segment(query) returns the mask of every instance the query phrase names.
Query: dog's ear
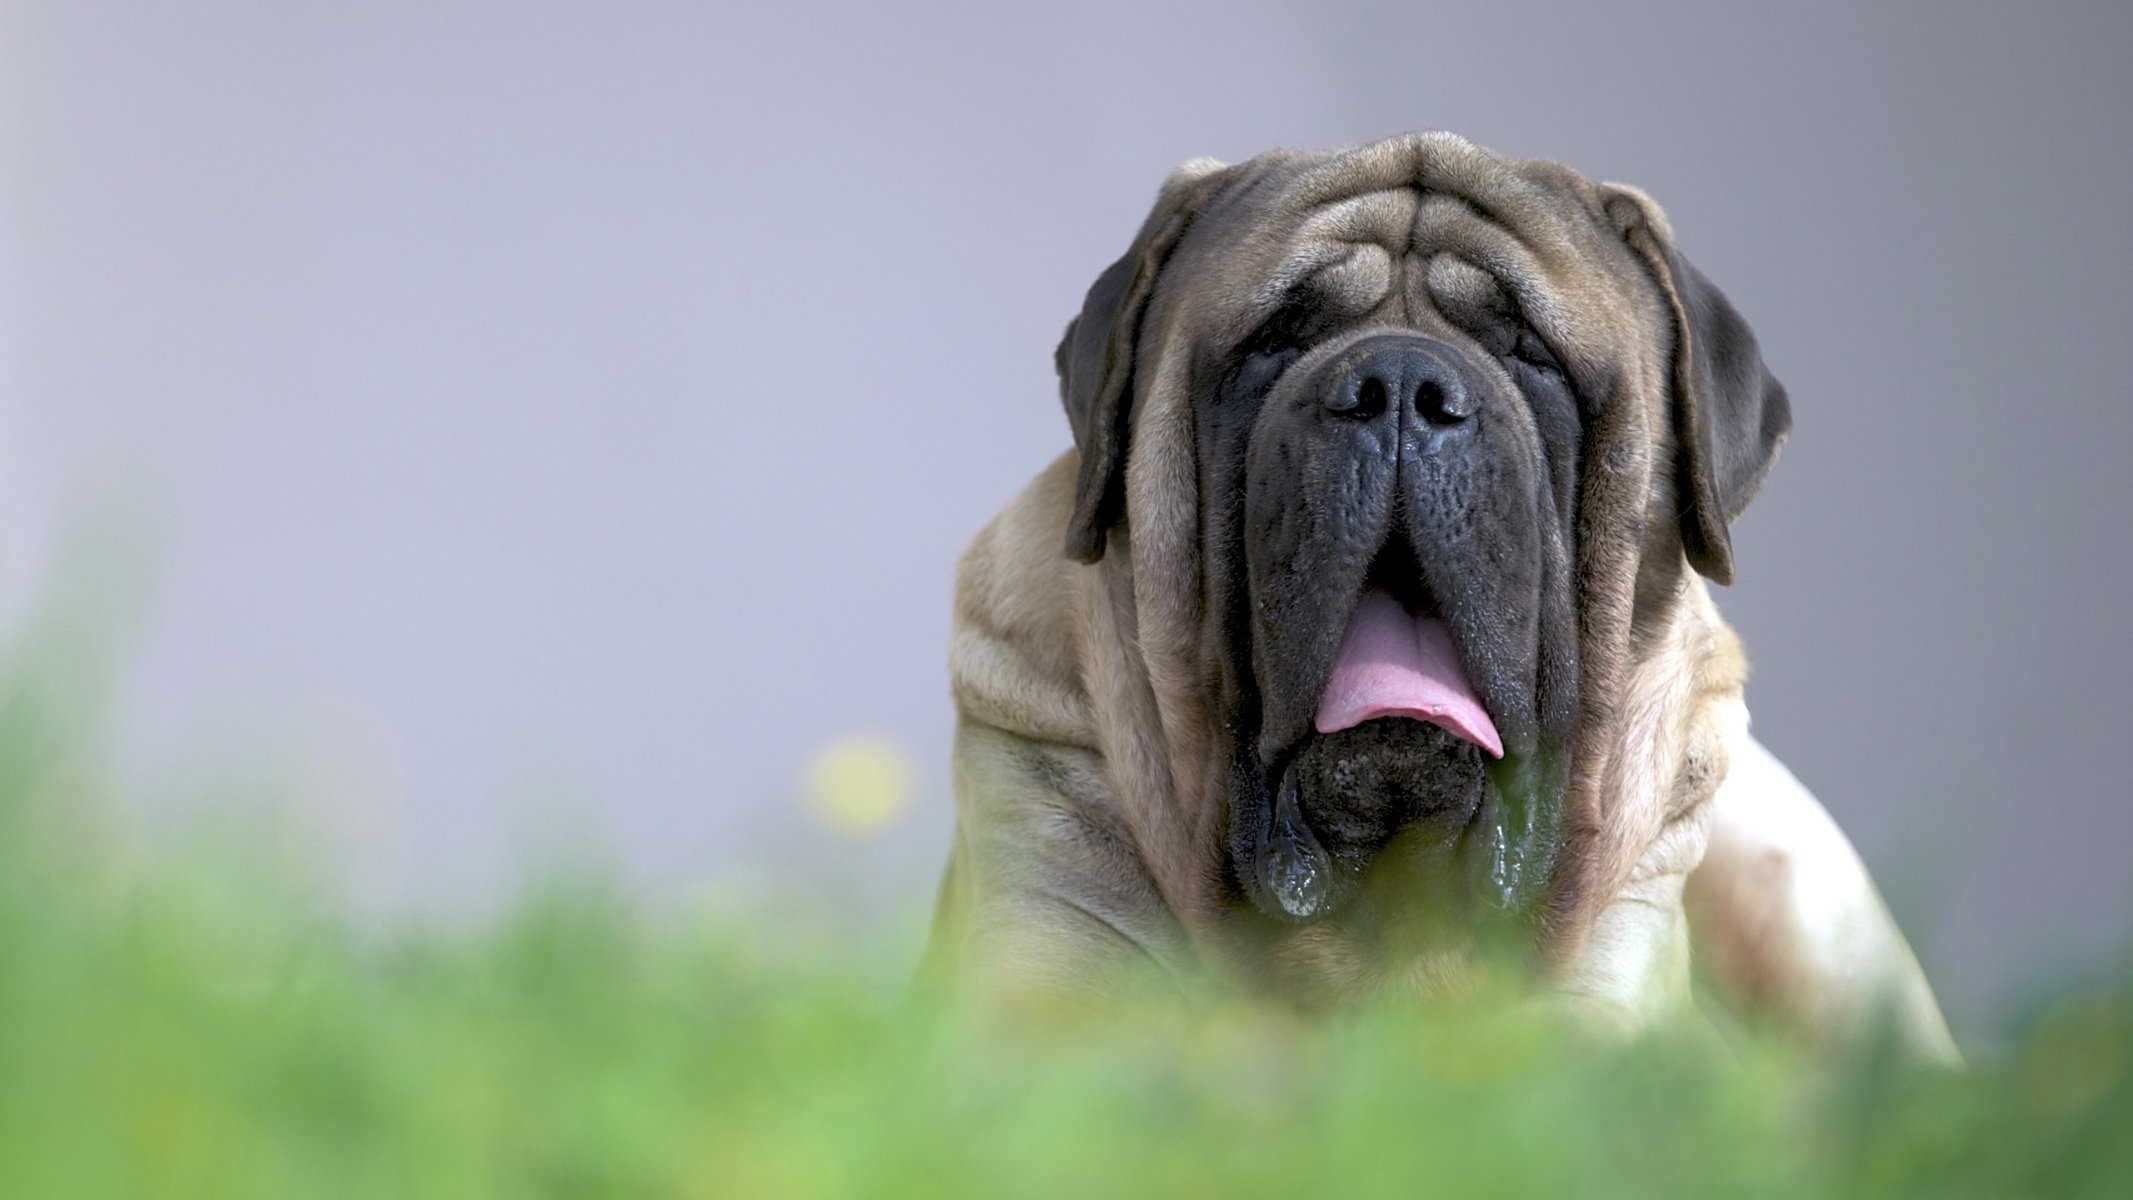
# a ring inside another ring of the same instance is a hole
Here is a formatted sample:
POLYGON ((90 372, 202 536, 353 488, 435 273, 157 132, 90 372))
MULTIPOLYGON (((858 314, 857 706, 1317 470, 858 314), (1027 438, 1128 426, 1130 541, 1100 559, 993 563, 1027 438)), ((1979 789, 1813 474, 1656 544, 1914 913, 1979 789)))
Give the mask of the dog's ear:
POLYGON ((1126 254, 1104 271, 1089 289, 1082 312, 1069 323, 1055 356, 1064 406, 1079 452, 1079 471, 1074 512, 1066 532, 1066 554, 1080 562, 1094 563, 1103 557, 1108 533, 1124 513, 1126 463, 1132 416, 1135 366, 1141 322, 1161 271, 1206 197, 1213 193, 1222 164, 1210 159, 1195 159, 1178 168, 1164 184, 1154 207, 1126 254))
POLYGON ((1674 338, 1672 361, 1672 415, 1677 446, 1676 475, 1684 550, 1694 568, 1719 584, 1731 584, 1735 573, 1728 529, 1759 489, 1791 427, 1790 405, 1783 387, 1764 366, 1754 333, 1721 291, 1679 253, 1663 213, 1651 199, 1635 188, 1610 184, 1606 211, 1620 233, 1651 271, 1671 312, 1674 338))

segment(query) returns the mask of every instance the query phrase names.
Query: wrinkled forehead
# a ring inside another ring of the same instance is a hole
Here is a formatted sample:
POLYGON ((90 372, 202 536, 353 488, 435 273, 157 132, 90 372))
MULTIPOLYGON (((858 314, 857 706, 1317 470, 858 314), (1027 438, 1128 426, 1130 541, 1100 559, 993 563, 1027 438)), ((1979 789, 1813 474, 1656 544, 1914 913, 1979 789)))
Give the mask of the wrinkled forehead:
POLYGON ((1207 202, 1173 261, 1171 291, 1203 327, 1230 341, 1240 339, 1286 303, 1300 299, 1332 318, 1422 321, 1452 305, 1511 306, 1564 353, 1582 358, 1631 336, 1647 314, 1650 289, 1637 262, 1603 219, 1602 188, 1558 163, 1498 156, 1452 133, 1411 134, 1321 155, 1278 153, 1225 169, 1236 177, 1207 202))

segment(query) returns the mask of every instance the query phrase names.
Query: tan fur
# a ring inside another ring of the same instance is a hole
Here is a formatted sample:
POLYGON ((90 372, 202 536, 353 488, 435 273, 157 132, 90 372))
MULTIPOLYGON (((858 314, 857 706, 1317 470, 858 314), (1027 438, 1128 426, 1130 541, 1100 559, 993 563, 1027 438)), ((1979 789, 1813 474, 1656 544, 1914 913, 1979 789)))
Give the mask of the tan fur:
POLYGON ((1821 956, 1769 948, 1828 943, 1769 893, 1798 883, 1768 856, 1784 856, 1787 833, 1719 820, 1728 852, 1700 871, 1731 761, 1747 744, 1743 653, 1674 539, 1669 398, 1679 305, 1655 286, 1634 242, 1672 237, 1649 199, 1549 164, 1502 158, 1450 134, 1417 134, 1316 158, 1275 153, 1232 168, 1197 159, 1169 180, 1141 244, 1163 271, 1140 316, 1124 515, 1099 562, 1082 565, 1061 554, 1062 535, 1076 515, 1076 453, 1050 465, 975 539, 959 570, 950 670, 960 718, 956 750, 957 828, 933 955, 959 978, 1014 992, 1102 994, 1128 974, 1310 980, 1334 996, 1378 986, 1451 987, 1458 964, 1441 946, 1403 963, 1376 962, 1324 926, 1308 925, 1255 957, 1225 935, 1223 783, 1208 696, 1218 628, 1204 607, 1191 369, 1195 349, 1252 328, 1283 285, 1314 273, 1325 303, 1361 326, 1386 323, 1461 338, 1439 306, 1484 297, 1490 278, 1511 289, 1581 383, 1616 396, 1589 434, 1576 541, 1583 738, 1564 803, 1564 844, 1543 948, 1559 988, 1609 1024, 1637 1029, 1688 1004, 1690 958, 1706 943, 1728 994, 1823 1034, 1857 1027, 1888 988, 1909 989, 1913 1022, 1939 1029, 1937 1009, 1869 883, 1843 901, 1858 937, 1821 956), (1216 255, 1189 234, 1193 206, 1235 178, 1272 179, 1216 255), (1682 897, 1693 875, 1700 916, 1692 926, 1682 897), (1832 976, 1878 970, 1883 988, 1832 976))

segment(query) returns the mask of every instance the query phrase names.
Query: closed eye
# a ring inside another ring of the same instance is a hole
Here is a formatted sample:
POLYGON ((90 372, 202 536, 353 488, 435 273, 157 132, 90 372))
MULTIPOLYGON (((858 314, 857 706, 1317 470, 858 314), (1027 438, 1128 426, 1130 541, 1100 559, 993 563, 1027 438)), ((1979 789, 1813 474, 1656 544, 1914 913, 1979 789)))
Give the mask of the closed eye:
POLYGON ((1237 364, 1227 395, 1239 399, 1259 399, 1270 389, 1284 371, 1302 355, 1309 342, 1317 316, 1307 304, 1292 300, 1271 316, 1237 347, 1233 357, 1237 364))
POLYGON ((1521 327, 1508 356, 1535 368, 1549 372, 1559 377, 1564 377, 1565 373, 1560 363, 1544 341, 1532 329, 1521 327))
POLYGON ((1301 347, 1290 346, 1246 351, 1239 362, 1229 394, 1241 399, 1256 399, 1264 396, 1285 370, 1302 355, 1301 347))

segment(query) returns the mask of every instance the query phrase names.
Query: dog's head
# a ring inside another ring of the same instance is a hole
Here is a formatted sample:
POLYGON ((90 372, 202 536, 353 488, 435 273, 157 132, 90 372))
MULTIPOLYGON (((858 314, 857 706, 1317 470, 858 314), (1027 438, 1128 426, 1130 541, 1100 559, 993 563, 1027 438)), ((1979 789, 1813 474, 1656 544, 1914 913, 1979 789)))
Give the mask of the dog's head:
POLYGON ((1226 830, 1225 882, 1238 907, 1272 931, 1294 921, 1381 922, 1388 908, 1542 915, 1573 908, 1583 886, 1574 864, 1619 823, 1590 783, 1618 723, 1622 679, 1679 600, 1688 569, 1731 581, 1729 526, 1758 487, 1790 425, 1785 393, 1764 368, 1753 336, 1724 296, 1680 256, 1660 211, 1636 190, 1593 182, 1557 164, 1500 157, 1453 135, 1429 132, 1328 153, 1273 152, 1240 164, 1189 163, 1169 180, 1130 251, 1098 279, 1058 351, 1063 396, 1080 452, 1078 491, 1065 549, 1085 562, 1128 553, 1152 671, 1197 693, 1209 728, 1203 802, 1220 805, 1226 830))

